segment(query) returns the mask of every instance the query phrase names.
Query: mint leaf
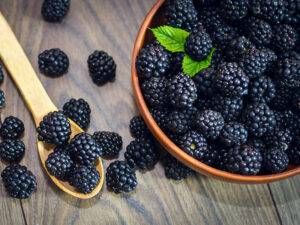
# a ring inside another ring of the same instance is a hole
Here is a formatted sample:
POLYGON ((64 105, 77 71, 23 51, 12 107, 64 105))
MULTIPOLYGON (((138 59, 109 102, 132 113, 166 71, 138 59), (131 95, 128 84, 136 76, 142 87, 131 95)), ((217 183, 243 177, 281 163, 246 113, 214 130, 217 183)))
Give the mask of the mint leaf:
POLYGON ((170 26, 162 26, 155 28, 151 29, 155 37, 159 42, 161 45, 165 47, 168 51, 175 52, 184 52, 184 44, 186 39, 189 35, 189 32, 186 31, 179 28, 175 28, 170 26))
POLYGON ((212 56, 216 48, 212 48, 212 49, 210 53, 207 57, 207 58, 202 61, 195 61, 192 59, 186 53, 183 60, 182 68, 183 66, 183 71, 185 74, 189 74, 192 77, 197 74, 197 73, 203 69, 204 69, 210 66, 211 64, 212 56))

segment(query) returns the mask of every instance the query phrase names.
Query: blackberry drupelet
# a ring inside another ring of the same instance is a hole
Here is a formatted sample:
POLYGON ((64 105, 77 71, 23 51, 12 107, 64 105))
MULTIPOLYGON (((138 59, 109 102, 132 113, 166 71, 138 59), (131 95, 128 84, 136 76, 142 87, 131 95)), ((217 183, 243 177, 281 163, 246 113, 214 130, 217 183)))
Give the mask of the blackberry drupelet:
POLYGON ((297 42, 299 38, 296 32, 292 26, 286 24, 282 24, 280 25, 275 27, 274 30, 274 36, 273 43, 272 43, 275 49, 280 52, 288 52, 295 48, 297 42))
POLYGON ((80 99, 77 100, 73 98, 64 104, 63 109, 63 113, 68 117, 71 119, 83 129, 85 130, 89 125, 90 121, 90 116, 91 110, 89 105, 85 100, 80 98, 80 99))
POLYGON ((219 136, 225 124, 224 120, 221 113, 215 111, 209 110, 204 110, 206 111, 199 112, 196 116, 195 122, 198 129, 205 137, 206 138, 214 140, 219 136))
POLYGON ((130 131, 133 137, 136 137, 151 136, 151 133, 146 124, 142 116, 134 116, 130 121, 130 131))
POLYGON ((232 148, 228 151, 226 166, 229 172, 244 175, 254 175, 258 174, 261 168, 262 162, 262 156, 259 150, 256 149, 251 146, 245 145, 241 145, 243 146, 236 146, 232 148))
POLYGON ((0 144, 0 153, 1 159, 2 159, 10 163, 19 163, 22 158, 23 158, 25 151, 25 147, 24 143, 21 140, 7 139, 0 144))
POLYGON ((23 122, 19 119, 15 117, 11 116, 10 116, 6 118, 2 124, 0 131, 0 136, 4 139, 17 139, 21 137, 21 136, 24 132, 24 126, 23 122))
POLYGON ((223 127, 223 128, 220 135, 220 141, 229 147, 236 145, 242 145, 246 143, 248 138, 248 132, 245 128, 244 125, 236 122, 231 122, 227 124, 223 127))
POLYGON ((160 128, 164 131, 167 129, 167 117, 169 113, 169 109, 167 108, 152 108, 151 107, 150 112, 153 118, 160 128))
POLYGON ((230 61, 237 62, 243 57, 245 53, 251 49, 255 49, 256 48, 254 44, 250 42, 250 40, 244 36, 240 36, 230 41, 228 45, 226 50, 226 54, 230 61))
POLYGON ((239 66, 238 63, 233 62, 231 63, 224 63, 220 65, 215 78, 215 84, 216 86, 223 95, 230 97, 240 97, 244 95, 248 94, 248 92, 249 78, 239 66))
POLYGON ((270 104, 271 108, 274 109, 281 111, 283 111, 290 107, 291 98, 292 98, 290 89, 283 87, 281 87, 277 85, 276 88, 276 94, 274 98, 272 100, 270 104))
POLYGON ((69 67, 69 61, 68 57, 63 51, 58 48, 52 48, 54 49, 46 50, 40 54, 39 53, 38 59, 39 69, 46 75, 51 77, 55 77, 60 76, 66 73, 69 67))
POLYGON ((118 160, 110 164, 106 171, 106 179, 107 187, 109 188, 117 194, 125 192, 129 192, 134 191, 138 183, 135 172, 131 169, 131 168, 126 162, 118 160))
POLYGON ((266 146, 263 140, 258 138, 251 138, 247 143, 247 145, 251 146, 255 149, 260 150, 258 151, 262 152, 266 151, 266 146))
POLYGON ((2 66, 0 64, 0 84, 2 84, 4 79, 4 75, 2 70, 2 66))
POLYGON ((45 162, 45 164, 47 169, 50 174, 58 178, 62 178, 68 174, 75 166, 75 165, 74 161, 71 158, 68 153, 64 152, 54 152, 50 154, 45 162))
POLYGON ((289 129, 284 129, 277 127, 276 128, 266 133, 264 137, 265 143, 269 148, 273 148, 279 149, 284 151, 288 149, 290 144, 292 140, 292 136, 291 133, 289 129))
POLYGON ((300 165, 300 139, 293 141, 291 146, 286 152, 288 156, 290 162, 294 165, 300 165))
POLYGON ((2 109, 4 104, 6 101, 4 94, 4 93, 1 89, 0 91, 0 109, 2 109))
POLYGON ((116 75, 116 70, 117 66, 113 58, 105 52, 103 51, 99 51, 95 50, 88 58, 88 62, 87 60, 90 75, 94 83, 98 85, 102 85, 108 82, 108 81, 112 81, 115 79, 116 75))
POLYGON ((263 169, 273 174, 280 173, 284 171, 288 165, 289 161, 287 154, 282 150, 280 150, 276 148, 274 148, 267 150, 268 151, 263 154, 263 169))
POLYGON ((103 151, 102 156, 111 157, 117 156, 119 153, 121 149, 123 144, 122 137, 118 134, 114 132, 102 131, 97 131, 99 132, 95 132, 93 135, 94 140, 99 144, 103 151))
POLYGON ((1 174, 2 179, 5 187, 10 196, 14 198, 21 199, 27 199, 36 188, 37 187, 36 178, 25 166, 17 165, 10 165, 3 170, 1 174))
POLYGON ((44 19, 45 20, 49 22, 61 22, 68 12, 70 7, 70 0, 44 0, 44 3, 43 1, 41 12, 44 19))
POLYGON ((192 173, 193 171, 188 167, 183 164, 169 154, 168 155, 164 157, 162 161, 165 172, 166 177, 170 179, 179 180, 188 178, 192 173))
POLYGON ((215 69, 213 67, 209 67, 201 70, 192 78, 197 88, 197 91, 198 95, 205 96, 212 96, 214 92, 214 80, 216 73, 215 69))
POLYGON ((286 58, 286 59, 281 60, 278 62, 277 77, 280 81, 280 84, 285 87, 288 88, 300 88, 300 60, 286 58))
POLYGON ((246 16, 248 12, 249 2, 248 0, 222 0, 221 3, 220 8, 222 9, 222 13, 225 19, 229 21, 240 21, 246 16))
POLYGON ((80 165, 79 167, 75 168, 69 182, 70 184, 71 185, 75 187, 81 192, 84 194, 86 194, 90 193, 95 189, 98 184, 100 180, 100 175, 98 171, 97 171, 95 167, 89 167, 80 165))
POLYGON ((259 103, 260 102, 268 103, 275 97, 276 93, 276 91, 275 86, 271 78, 267 76, 262 76, 255 79, 250 82, 248 97, 251 102, 259 103))
POLYGON ((67 143, 70 137, 71 133, 71 126, 69 121, 67 117, 60 111, 56 111, 50 113, 44 117, 42 121, 40 123, 38 128, 37 129, 38 135, 38 139, 41 141, 58 145, 63 145, 67 143))

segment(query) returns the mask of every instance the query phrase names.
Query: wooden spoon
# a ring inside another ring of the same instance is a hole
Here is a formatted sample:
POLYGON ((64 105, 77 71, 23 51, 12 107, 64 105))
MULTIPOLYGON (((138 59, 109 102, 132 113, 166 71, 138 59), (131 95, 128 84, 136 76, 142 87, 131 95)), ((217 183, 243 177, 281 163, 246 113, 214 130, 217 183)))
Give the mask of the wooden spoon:
MULTIPOLYGON (((30 110, 35 121, 37 127, 44 117, 48 112, 59 111, 46 92, 36 74, 22 48, 4 17, 0 11, 0 57, 23 96, 30 110)), ((102 162, 100 157, 97 159, 95 165, 100 174, 100 181, 94 191, 88 194, 83 194, 79 192, 73 187, 66 182, 61 181, 50 175, 45 166, 45 162, 49 154, 53 152, 54 146, 43 142, 38 141, 38 150, 41 161, 47 173, 55 184, 63 191, 77 198, 86 199, 93 197, 99 192, 103 184, 104 175, 102 162)), ((72 133, 72 137, 84 131, 70 119, 72 133)))

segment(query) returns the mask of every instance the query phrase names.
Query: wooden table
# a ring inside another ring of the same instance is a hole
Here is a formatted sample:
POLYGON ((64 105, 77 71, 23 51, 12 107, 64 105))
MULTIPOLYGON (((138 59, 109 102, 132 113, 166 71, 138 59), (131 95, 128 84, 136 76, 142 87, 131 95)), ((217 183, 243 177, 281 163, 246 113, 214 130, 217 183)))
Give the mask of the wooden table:
MULTIPOLYGON (((5 81, 1 88, 6 93, 7 103, 1 115, 2 120, 9 115, 17 116, 25 122, 26 131, 23 139, 27 148, 25 156, 21 163, 27 166, 37 176, 38 190, 27 200, 17 200, 8 197, 1 181, 0 190, 1 199, 0 218, 0 225, 24 224, 28 225, 69 224, 83 225, 102 224, 235 224, 243 225, 250 224, 300 224, 300 176, 272 184, 258 185, 241 185, 225 183, 199 175, 195 175, 184 181, 177 182, 166 179, 161 165, 157 164, 155 169, 146 173, 136 172, 139 184, 134 193, 117 195, 107 191, 106 184, 96 197, 90 200, 79 200, 65 194, 56 187, 46 174, 41 165, 37 151, 34 122, 20 95, 9 76, 5 72, 5 81)), ((60 24, 47 23, 42 20, 40 12, 42 0, 0 0, 0 9, 8 21, 25 50, 36 71, 38 71, 37 58, 39 53, 46 49, 58 47, 64 50, 69 56, 71 65, 68 74, 60 78, 52 79, 38 73, 41 80, 49 94, 58 107, 62 107, 63 103, 72 97, 77 98, 82 97, 90 103, 92 111, 92 123, 88 131, 105 130, 117 131, 122 135, 124 142, 124 149, 132 139, 129 133, 128 125, 130 118, 138 113, 132 89, 130 68, 132 51, 136 35, 145 15, 154 4, 156 0, 72 0, 71 10, 66 19, 60 24), (117 78, 115 82, 99 87, 92 83, 87 70, 87 57, 95 49, 104 50, 113 56, 118 66, 117 71, 117 78)), ((5 164, 1 161, 0 170, 4 170, 5 164)), ((105 169, 111 161, 104 161, 105 169)), ((120 158, 123 158, 123 150, 120 158)))

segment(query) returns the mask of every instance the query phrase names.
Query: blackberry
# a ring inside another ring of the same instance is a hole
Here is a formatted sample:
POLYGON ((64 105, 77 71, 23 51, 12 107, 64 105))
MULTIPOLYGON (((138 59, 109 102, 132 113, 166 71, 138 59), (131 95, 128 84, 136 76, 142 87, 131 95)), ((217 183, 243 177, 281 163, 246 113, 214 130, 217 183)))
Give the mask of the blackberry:
POLYGON ((212 101, 212 99, 210 98, 204 97, 200 97, 195 101, 195 105, 199 111, 210 110, 213 108, 212 101))
POLYGON ((125 161, 116 161, 110 164, 106 171, 106 179, 107 187, 114 191, 117 194, 125 192, 129 192, 134 191, 138 183, 135 172, 131 169, 131 168, 125 161))
POLYGON ((0 109, 2 109, 4 104, 6 101, 5 97, 4 96, 4 92, 0 90, 0 109))
POLYGON ((200 132, 202 132, 205 137, 209 139, 215 140, 220 134, 225 124, 224 120, 221 114, 221 113, 215 111, 209 110, 204 110, 206 111, 199 112, 196 117, 195 122, 197 127, 200 132))
POLYGON ((177 74, 181 72, 183 72, 182 65, 184 56, 184 52, 174 52, 176 53, 172 53, 171 61, 170 72, 168 73, 173 74, 177 74))
POLYGON ((260 152, 264 152, 266 150, 266 146, 263 140, 258 138, 252 138, 247 142, 247 146, 248 145, 254 148, 255 149, 259 150, 260 152))
POLYGON ((0 136, 4 139, 17 139, 21 137, 21 136, 24 132, 24 126, 23 122, 19 119, 15 117, 11 116, 10 116, 6 118, 2 124, 0 131, 0 136))
POLYGON ((299 165, 300 163, 300 140, 296 141, 293 141, 292 145, 291 146, 286 152, 288 156, 290 162, 294 165, 299 165))
POLYGON ((47 169, 50 174, 57 177, 57 178, 61 178, 65 176, 75 167, 75 163, 74 162, 69 155, 65 152, 54 152, 50 154, 45 162, 45 164, 47 169))
POLYGON ((69 182, 70 184, 71 185, 75 187, 81 192, 84 194, 86 194, 90 193, 95 189, 98 184, 100 180, 100 175, 98 171, 97 171, 95 167, 89 167, 80 165, 79 167, 75 168, 69 182))
POLYGON ((221 3, 222 12, 225 19, 229 21, 240 21, 246 16, 248 12, 249 2, 248 0, 222 0, 221 3))
POLYGON ((188 154, 194 158, 200 161, 204 158, 208 151, 207 143, 206 140, 202 134, 198 132, 194 131, 190 131, 181 137, 178 144, 181 149, 188 154))
POLYGON ((51 77, 55 77, 60 76, 64 74, 68 71, 69 65, 69 61, 68 57, 63 51, 58 48, 52 48, 54 49, 46 50, 40 54, 39 53, 38 59, 39 69, 46 75, 51 77))
POLYGON ((63 109, 63 113, 68 117, 71 119, 83 129, 85 130, 89 125, 90 121, 90 116, 91 110, 89 105, 85 100, 80 98, 80 99, 77 100, 73 98, 68 101, 68 102, 64 104, 63 109))
POLYGON ((2 70, 2 66, 0 64, 0 84, 2 84, 4 79, 4 75, 2 70))
POLYGON ((191 107, 196 99, 197 99, 197 89, 195 84, 188 74, 180 73, 172 78, 169 82, 168 85, 168 89, 170 100, 171 105, 178 108, 184 108, 191 107))
POLYGON ((265 154, 263 154, 263 169, 273 174, 280 173, 284 171, 288 165, 289 161, 287 154, 282 150, 280 150, 276 148, 271 148, 273 149, 269 149, 265 154))
POLYGON ((90 75, 94 83, 98 85, 102 85, 109 81, 113 81, 115 79, 117 66, 113 58, 105 52, 103 51, 99 51, 95 50, 88 58, 88 62, 87 60, 90 75))
POLYGON ((29 198, 29 197, 33 191, 37 188, 36 178, 25 166, 17 165, 10 165, 3 170, 1 174, 2 179, 5 187, 10 196, 14 198, 20 199, 24 199, 29 198))
POLYGON ((256 137, 262 137, 266 132, 271 130, 275 127, 276 123, 274 112, 271 110, 269 108, 266 104, 261 103, 257 103, 255 104, 251 104, 247 105, 242 114, 242 121, 245 125, 246 128, 250 134, 256 137))
POLYGON ((275 97, 276 93, 275 85, 274 84, 271 78, 267 76, 261 76, 251 81, 249 86, 249 90, 248 97, 250 100, 250 101, 258 103, 261 102, 268 103, 275 97))
POLYGON ((297 34, 292 26, 285 24, 281 24, 283 25, 276 26, 274 29, 274 34, 273 45, 276 50, 280 52, 288 52, 295 48, 298 38, 297 34))
POLYGON ((293 122, 295 114, 290 110, 278 111, 274 110, 275 117, 276 121, 276 124, 279 128, 286 129, 288 128, 289 129, 293 122))
POLYGON ((145 80, 142 85, 142 89, 145 100, 149 103, 150 106, 155 107, 161 107, 167 105, 169 101, 169 98, 167 90, 167 79, 164 77, 152 77, 148 80, 145 80))
POLYGON ((245 128, 244 125, 236 122, 230 122, 224 126, 222 131, 220 135, 220 139, 222 143, 229 147, 236 145, 242 145, 246 143, 248 138, 248 132, 245 128))
POLYGON ((153 118, 159 127, 164 131, 167 129, 167 118, 169 111, 169 109, 165 108, 153 108, 149 110, 151 111, 150 112, 153 118))
POLYGON ((101 146, 96 142, 90 134, 84 133, 80 133, 75 136, 71 141, 69 146, 69 150, 72 155, 77 163, 81 165, 90 166, 94 164, 95 159, 99 157, 103 154, 103 150, 101 146))
POLYGON ((277 127, 276 128, 270 131, 265 134, 264 139, 266 144, 269 148, 273 148, 273 147, 277 149, 284 150, 284 151, 288 149, 292 139, 291 133, 289 129, 284 129, 277 127))
POLYGON ((223 50, 226 50, 226 48, 231 41, 239 36, 239 34, 236 27, 232 27, 226 24, 222 23, 218 23, 214 25, 213 24, 213 28, 210 34, 214 44, 219 48, 223 50))
POLYGON ((205 59, 210 53, 212 49, 213 45, 212 46, 212 41, 208 33, 207 34, 204 30, 200 30, 202 31, 191 32, 189 36, 186 39, 184 46, 185 51, 193 60, 197 61, 201 61, 205 59))
POLYGON ((126 151, 124 155, 127 162, 131 167, 131 168, 135 168, 137 167, 143 170, 146 169, 153 167, 158 159, 159 154, 153 142, 149 139, 144 137, 140 137, 133 141, 127 146, 126 151))
POLYGON ((241 145, 243 146, 236 146, 232 148, 228 151, 227 160, 227 164, 226 166, 229 172, 244 175, 254 175, 258 174, 261 168, 262 162, 262 156, 259 150, 256 149, 251 146, 245 145, 241 145))
POLYGON ((118 134, 114 132, 100 131, 102 132, 95 132, 93 135, 94 140, 99 144, 103 151, 103 156, 113 157, 118 155, 121 149, 123 144, 122 137, 118 134))
POLYGON ((251 49, 255 49, 256 48, 254 44, 249 41, 245 36, 240 36, 230 41, 228 45, 226 50, 226 54, 230 61, 237 62, 243 57, 245 53, 251 49))
POLYGON ((134 116, 130 121, 130 131, 132 135, 132 136, 137 137, 149 136, 151 135, 150 131, 147 126, 142 116, 134 116))
POLYGON ((162 161, 165 172, 166 177, 170 179, 179 180, 188 178, 192 173, 193 171, 188 167, 183 164, 169 154, 168 155, 164 157, 162 161))
POLYGON ((271 104, 270 104, 272 108, 280 111, 284 111, 285 110, 289 107, 290 107, 291 98, 292 98, 290 90, 286 88, 277 86, 276 89, 276 94, 274 98, 272 99, 271 104))
POLYGON ((290 59, 286 58, 278 62, 278 65, 277 76, 280 81, 281 85, 288 88, 299 88, 300 86, 300 60, 290 59))
POLYGON ((71 128, 70 123, 67 117, 60 111, 56 111, 50 113, 44 117, 42 121, 40 123, 38 129, 37 127, 38 137, 39 141, 43 141, 48 143, 52 143, 58 145, 63 145, 67 143, 70 137, 71 133, 71 128))
POLYGON ((43 17, 45 21, 52 22, 61 22, 63 18, 67 15, 68 12, 70 7, 70 0, 44 0, 41 11, 43 17))
POLYGON ((214 68, 212 67, 207 67, 209 68, 203 69, 199 72, 192 78, 197 88, 197 91, 198 95, 205 96, 212 96, 214 92, 214 80, 216 72, 214 68))
POLYGON ((9 139, 5 139, 0 145, 0 155, 2 159, 10 163, 19 163, 22 158, 23 158, 25 151, 25 146, 23 142, 19 140, 9 139))
POLYGON ((199 13, 199 19, 204 25, 205 29, 206 29, 210 32, 212 32, 216 26, 221 24, 222 22, 222 17, 221 17, 219 8, 215 7, 203 7, 201 11, 199 13))
POLYGON ((244 95, 248 94, 248 92, 249 78, 239 66, 237 63, 233 62, 234 63, 224 63, 219 67, 215 80, 215 84, 218 89, 222 93, 226 96, 231 97, 236 97, 234 96, 240 97, 244 95))

